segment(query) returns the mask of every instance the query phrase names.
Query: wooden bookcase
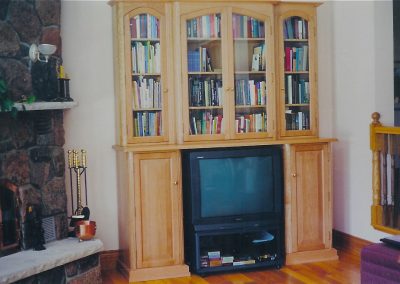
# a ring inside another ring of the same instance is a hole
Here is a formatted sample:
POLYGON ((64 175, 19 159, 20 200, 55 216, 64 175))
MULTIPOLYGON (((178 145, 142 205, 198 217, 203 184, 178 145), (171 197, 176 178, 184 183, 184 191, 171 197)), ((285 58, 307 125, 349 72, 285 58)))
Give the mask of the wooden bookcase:
POLYGON ((121 254, 117 265, 131 281, 138 281, 185 276, 190 274, 183 260, 181 167, 180 156, 183 149, 269 145, 281 145, 285 159, 285 235, 287 263, 297 263, 338 258, 331 246, 331 158, 330 145, 335 139, 318 137, 318 112, 316 56, 316 8, 320 3, 306 3, 271 1, 218 0, 214 1, 176 0, 143 1, 135 0, 115 0, 110 2, 113 9, 115 80, 118 140, 115 147, 118 159, 118 180, 120 243, 121 254), (308 211, 311 200, 318 205, 318 216, 308 211), (301 175, 303 179, 293 178, 292 174, 301 175), (159 236, 165 236, 168 241, 163 243, 159 236))

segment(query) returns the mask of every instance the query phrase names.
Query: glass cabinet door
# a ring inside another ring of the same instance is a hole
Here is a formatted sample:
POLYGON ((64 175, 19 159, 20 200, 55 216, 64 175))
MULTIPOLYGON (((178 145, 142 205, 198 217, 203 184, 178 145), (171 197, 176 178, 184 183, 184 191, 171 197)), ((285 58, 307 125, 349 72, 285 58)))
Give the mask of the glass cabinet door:
POLYGON ((267 108, 269 101, 269 90, 267 80, 267 50, 269 42, 266 41, 265 32, 265 22, 253 17, 241 14, 233 13, 232 16, 233 56, 234 90, 234 135, 236 138, 254 136, 256 137, 267 133, 268 129, 267 108), (251 134, 257 133, 257 135, 251 134))
POLYGON ((284 79, 284 111, 284 121, 281 126, 284 130, 282 133, 287 136, 304 135, 309 135, 310 131, 312 127, 311 123, 313 114, 311 109, 312 95, 310 81, 310 63, 309 26, 309 22, 304 18, 297 16, 292 16, 283 20, 282 25, 284 57, 283 56, 284 79))
POLYGON ((131 38, 130 44, 131 70, 131 93, 128 97, 127 103, 130 110, 131 116, 128 120, 128 131, 132 140, 145 142, 160 141, 164 140, 164 127, 163 123, 164 119, 163 97, 162 74, 162 44, 160 34, 160 19, 152 14, 146 13, 140 13, 129 18, 129 34, 131 38))
POLYGON ((187 92, 184 91, 184 107, 186 126, 185 132, 186 140, 199 140, 220 139, 225 130, 223 78, 223 66, 221 19, 221 13, 212 13, 185 19, 186 41, 186 60, 183 60, 183 69, 187 76, 186 80, 187 92))

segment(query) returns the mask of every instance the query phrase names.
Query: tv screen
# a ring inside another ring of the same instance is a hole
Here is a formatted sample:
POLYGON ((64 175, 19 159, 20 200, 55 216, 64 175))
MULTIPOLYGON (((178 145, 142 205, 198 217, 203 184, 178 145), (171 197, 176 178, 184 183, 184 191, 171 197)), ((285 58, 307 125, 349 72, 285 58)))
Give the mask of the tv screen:
POLYGON ((263 220, 269 214, 281 214, 283 206, 283 178, 281 150, 279 146, 228 148, 187 150, 183 151, 183 186, 185 217, 185 221, 194 224, 212 224, 259 220, 263 220))
POLYGON ((271 211, 274 207, 274 185, 273 180, 274 176, 266 173, 272 173, 273 162, 271 156, 263 156, 259 157, 222 158, 216 159, 203 159, 199 160, 200 200, 201 204, 200 209, 200 218, 236 215, 253 214, 271 211))

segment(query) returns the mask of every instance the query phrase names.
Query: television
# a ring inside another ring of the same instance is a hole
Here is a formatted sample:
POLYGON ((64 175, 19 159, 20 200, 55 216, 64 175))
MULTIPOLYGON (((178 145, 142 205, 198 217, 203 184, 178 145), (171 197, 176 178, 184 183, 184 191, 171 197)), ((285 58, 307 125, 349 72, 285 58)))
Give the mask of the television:
POLYGON ((193 225, 222 224, 265 220, 270 219, 275 215, 280 217, 283 212, 283 176, 281 148, 277 146, 260 146, 258 147, 223 148, 183 150, 183 189, 185 216, 185 221, 193 225))

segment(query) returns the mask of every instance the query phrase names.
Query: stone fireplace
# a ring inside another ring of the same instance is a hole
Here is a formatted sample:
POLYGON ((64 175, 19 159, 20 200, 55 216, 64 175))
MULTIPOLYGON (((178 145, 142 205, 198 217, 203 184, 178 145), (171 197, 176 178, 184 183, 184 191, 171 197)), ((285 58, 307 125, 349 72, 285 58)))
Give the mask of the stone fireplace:
MULTIPOLYGON (((67 200, 64 174, 65 165, 64 148, 63 110, 39 110, 26 112, 18 112, 15 118, 8 113, 0 112, 0 179, 8 180, 17 187, 21 203, 20 216, 22 249, 26 249, 31 247, 25 233, 25 218, 23 211, 27 204, 38 206, 41 210, 42 218, 52 218, 55 229, 54 233, 56 239, 61 239, 67 236, 68 227, 67 216, 67 200)), ((57 76, 56 65, 62 62, 61 55, 60 19, 61 5, 60 0, 1 0, 0 5, 0 80, 4 80, 7 86, 7 94, 15 103, 35 95, 37 101, 50 101, 57 96, 57 76), (40 62, 33 63, 29 59, 29 48, 32 43, 49 43, 57 46, 57 50, 48 63, 40 62)))
POLYGON ((62 111, 33 111, 19 113, 16 119, 7 114, 0 113, 0 178, 7 179, 17 187, 20 201, 20 217, 21 243, 22 249, 31 248, 31 241, 27 236, 25 228, 26 221, 24 212, 29 204, 41 208, 41 214, 43 218, 50 217, 54 219, 56 239, 66 238, 68 229, 67 214, 67 200, 64 177, 65 164, 63 146, 64 142, 63 131, 63 116, 62 111))

